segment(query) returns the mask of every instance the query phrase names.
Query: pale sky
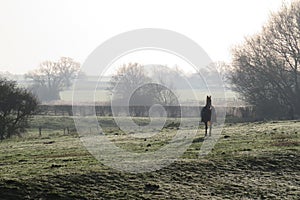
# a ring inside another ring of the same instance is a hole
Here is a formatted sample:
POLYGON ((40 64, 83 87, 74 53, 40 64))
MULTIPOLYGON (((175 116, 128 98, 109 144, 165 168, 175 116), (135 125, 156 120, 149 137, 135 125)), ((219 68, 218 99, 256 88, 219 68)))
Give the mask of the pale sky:
POLYGON ((242 42, 244 37, 258 32, 269 17, 271 12, 279 9, 283 2, 282 0, 189 0, 185 1, 165 0, 153 0, 149 1, 133 0, 111 0, 107 1, 91 0, 0 0, 0 71, 8 71, 12 73, 22 74, 38 67, 39 63, 45 60, 56 60, 60 57, 65 56, 71 57, 82 63, 93 50, 104 41, 120 33, 140 28, 160 28, 172 30, 183 34, 198 43, 208 54, 213 61, 223 61, 230 62, 230 50, 233 46, 242 42))

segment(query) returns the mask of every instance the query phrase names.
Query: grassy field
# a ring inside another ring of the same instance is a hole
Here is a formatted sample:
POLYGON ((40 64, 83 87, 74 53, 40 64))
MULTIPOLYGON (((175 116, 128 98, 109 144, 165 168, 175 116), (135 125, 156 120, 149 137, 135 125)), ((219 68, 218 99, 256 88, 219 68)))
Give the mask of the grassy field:
MULTIPOLYGON (((76 132, 71 118, 63 117, 37 117, 31 121, 31 128, 28 133, 21 138, 14 138, 0 142, 0 199, 300 199, 300 121, 279 121, 248 123, 226 124, 221 137, 211 153, 202 159, 198 155, 203 139, 203 126, 198 132, 190 148, 174 163, 158 171, 138 174, 133 174, 115 170, 104 165, 94 158, 83 146, 76 132), (38 135, 37 126, 44 127, 42 135, 38 135), (63 133, 63 127, 71 127, 68 135, 63 133)), ((136 145, 132 145, 132 139, 118 129, 110 118, 99 118, 99 123, 105 126, 104 130, 116 145, 134 152, 153 151, 166 144, 177 129, 177 123, 167 122, 168 124, 160 133, 159 139, 134 140, 136 145)), ((147 119, 137 119, 137 123, 142 123, 147 119)), ((190 131, 188 126, 185 131, 190 131)))

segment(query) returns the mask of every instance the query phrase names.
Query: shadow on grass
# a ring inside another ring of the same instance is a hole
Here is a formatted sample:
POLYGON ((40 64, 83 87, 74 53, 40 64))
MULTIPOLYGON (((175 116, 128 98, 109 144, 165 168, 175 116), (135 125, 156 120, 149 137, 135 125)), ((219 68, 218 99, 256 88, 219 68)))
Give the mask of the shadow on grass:
POLYGON ((202 136, 201 138, 199 137, 200 138, 195 138, 192 143, 201 143, 205 140, 204 139, 202 136))

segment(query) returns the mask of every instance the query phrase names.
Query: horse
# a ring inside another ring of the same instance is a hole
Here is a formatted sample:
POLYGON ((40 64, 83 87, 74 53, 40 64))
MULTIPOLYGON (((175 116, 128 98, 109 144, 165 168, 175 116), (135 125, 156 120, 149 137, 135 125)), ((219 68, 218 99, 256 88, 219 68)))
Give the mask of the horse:
POLYGON ((205 126, 205 136, 207 136, 207 135, 208 125, 209 127, 209 136, 211 136, 212 127, 212 123, 215 122, 216 122, 216 114, 215 109, 212 105, 212 103, 211 96, 207 96, 206 103, 206 104, 201 110, 201 122, 204 122, 205 126))

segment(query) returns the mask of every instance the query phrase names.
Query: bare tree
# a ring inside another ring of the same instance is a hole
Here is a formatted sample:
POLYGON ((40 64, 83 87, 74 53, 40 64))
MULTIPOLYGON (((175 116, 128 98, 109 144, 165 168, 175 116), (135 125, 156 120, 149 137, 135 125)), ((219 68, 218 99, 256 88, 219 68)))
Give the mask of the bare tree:
POLYGON ((71 86, 72 82, 76 77, 79 71, 80 63, 76 62, 71 58, 66 57, 62 57, 58 62, 46 61, 41 63, 39 68, 25 75, 26 78, 32 80, 32 84, 30 88, 31 88, 34 93, 36 93, 40 100, 45 101, 56 100, 60 99, 59 94, 60 91, 71 86))
MULTIPOLYGON (((115 99, 122 99, 129 98, 130 95, 141 86, 149 82, 150 78, 146 75, 144 68, 140 64, 136 63, 128 63, 127 65, 125 64, 118 69, 116 73, 112 77, 110 82, 110 86, 108 89, 115 95, 115 99)), ((143 90, 138 90, 141 91, 143 90)))
POLYGON ((111 80, 111 87, 109 88, 115 96, 115 100, 122 99, 130 99, 130 105, 150 105, 154 104, 169 105, 173 105, 178 104, 177 98, 175 94, 173 89, 171 72, 174 73, 170 69, 162 67, 161 66, 153 68, 153 71, 150 70, 146 71, 143 66, 137 63, 131 63, 121 66, 111 80))
POLYGON ((230 79, 234 86, 233 89, 242 94, 244 100, 256 106, 258 114, 264 117, 283 116, 289 116, 293 118, 295 114, 300 115, 299 71, 300 51, 300 1, 293 1, 290 6, 284 5, 278 13, 274 13, 267 24, 263 28, 262 32, 246 39, 245 43, 233 49, 233 72, 230 79))
POLYGON ((281 58, 285 60, 286 67, 293 73, 294 87, 295 91, 299 91, 299 83, 298 79, 299 73, 300 49, 300 1, 294 1, 288 6, 284 4, 280 12, 273 14, 270 22, 265 28, 266 33, 265 33, 263 38, 266 42, 274 54, 281 58))
POLYGON ((156 103, 160 103, 160 104, 168 106, 173 105, 179 105, 178 101, 179 95, 176 91, 176 87, 175 86, 174 81, 180 81, 183 79, 182 76, 183 72, 177 67, 174 69, 172 69, 166 66, 160 66, 158 67, 153 69, 153 78, 158 83, 153 85, 154 93, 154 99, 156 103))

